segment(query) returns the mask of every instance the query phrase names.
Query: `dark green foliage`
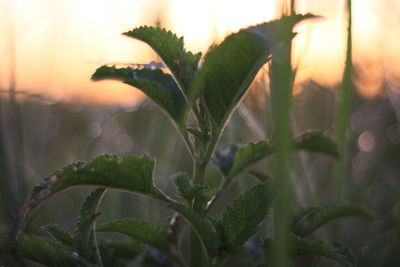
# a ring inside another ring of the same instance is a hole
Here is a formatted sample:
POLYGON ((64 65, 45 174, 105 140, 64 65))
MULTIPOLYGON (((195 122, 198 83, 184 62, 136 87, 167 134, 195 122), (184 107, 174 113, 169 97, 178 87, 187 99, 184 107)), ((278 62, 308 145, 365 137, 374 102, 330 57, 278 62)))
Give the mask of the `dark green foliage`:
POLYGON ((269 54, 268 47, 256 36, 245 30, 242 30, 237 33, 230 35, 219 45, 213 48, 207 53, 203 66, 196 76, 193 87, 193 97, 200 96, 201 101, 206 109, 212 123, 212 139, 214 140, 218 138, 227 120, 236 106, 244 95, 261 67, 265 64, 268 59, 269 54))
POLYGON ((155 163, 154 160, 147 156, 139 157, 131 156, 127 156, 120 158, 114 155, 102 155, 87 163, 73 163, 62 169, 57 171, 34 188, 29 201, 41 201, 58 192, 73 186, 84 185, 91 185, 107 187, 144 194, 157 199, 168 201, 167 197, 158 190, 153 184, 153 175, 155 163))
POLYGON ((172 178, 174 182, 177 187, 179 194, 182 197, 189 202, 191 202, 197 193, 202 190, 207 188, 207 184, 202 184, 192 185, 192 184, 188 175, 184 173, 177 173, 179 174, 175 174, 172 178))
POLYGON ((197 70, 198 63, 201 57, 201 53, 194 54, 185 50, 184 45, 183 37, 178 38, 176 35, 169 31, 159 28, 144 26, 124 33, 124 35, 138 39, 148 44, 160 57, 172 73, 184 93, 188 96, 188 91, 191 84, 192 77, 197 70))
POLYGON ((336 145, 330 138, 325 135, 320 131, 313 131, 311 132, 305 133, 295 139, 293 147, 298 150, 307 150, 313 152, 323 153, 335 158, 339 158, 339 153, 336 145))
MULTIPOLYGON (((155 161, 149 157, 102 155, 86 163, 73 163, 55 172, 36 186, 17 217, 15 231, 11 231, 10 242, 0 237, 0 247, 13 249, 12 255, 50 266, 153 266, 186 266, 182 238, 179 218, 185 218, 191 228, 191 233, 189 265, 193 267, 208 266, 221 266, 229 258, 248 265, 260 263, 262 256, 252 257, 247 241, 262 240, 265 261, 261 266, 270 266, 274 254, 282 255, 284 264, 286 256, 295 257, 306 255, 324 256, 350 267, 356 266, 352 251, 339 242, 330 247, 320 242, 302 239, 323 225, 337 218, 353 215, 371 217, 366 209, 354 204, 349 204, 304 208, 290 217, 291 206, 280 202, 291 197, 285 187, 276 186, 289 180, 289 170, 283 171, 290 162, 283 156, 288 156, 290 150, 305 150, 322 153, 338 158, 338 153, 335 143, 321 132, 309 132, 290 140, 289 128, 282 130, 286 137, 283 144, 278 133, 271 143, 265 140, 247 144, 239 148, 235 145, 224 152, 213 153, 227 121, 248 90, 261 67, 272 57, 272 69, 286 71, 271 74, 272 94, 280 85, 276 79, 281 79, 284 89, 290 84, 290 43, 295 34, 292 30, 295 24, 313 15, 294 15, 243 29, 228 36, 223 42, 209 49, 202 66, 198 71, 201 54, 193 54, 185 50, 183 39, 164 29, 144 26, 123 34, 146 42, 161 58, 172 75, 162 69, 101 66, 92 76, 93 80, 113 79, 137 87, 162 108, 177 127, 194 162, 192 177, 181 171, 172 177, 179 196, 184 199, 184 203, 176 202, 168 197, 153 184, 155 161), (84 185, 99 186, 84 200, 73 236, 55 224, 42 227, 58 241, 18 233, 32 210, 54 194, 71 187, 84 185), (124 218, 96 227, 95 220, 100 214, 97 209, 107 188, 111 188, 140 194, 169 203, 168 207, 177 212, 161 226, 136 218, 124 218), (260 183, 242 194, 227 207, 220 220, 206 217, 207 213, 230 184, 251 165, 275 153, 279 159, 270 177, 259 171, 249 171, 260 183), (251 240, 271 208, 273 200, 280 203, 274 207, 274 229, 284 229, 274 233, 276 241, 259 236, 251 240), (105 241, 97 238, 99 232, 118 232, 132 239, 124 242, 105 241), (207 167, 211 157, 221 170, 224 177, 207 180, 207 167), (287 229, 277 222, 285 222, 292 228, 287 229), (287 253, 280 253, 287 249, 287 253)), ((283 110, 289 114, 289 105, 287 100, 283 110)), ((258 244, 255 249, 262 250, 258 244)), ((289 99, 291 91, 287 90, 289 99)))
POLYGON ((260 141, 256 143, 249 143, 244 146, 237 151, 234 157, 233 164, 232 168, 231 168, 227 177, 227 183, 230 183, 233 178, 252 164, 272 154, 273 152, 273 147, 265 141, 260 141))
POLYGON ((28 235, 24 234, 19 236, 16 241, 14 254, 18 257, 25 259, 48 266, 52 266, 56 267, 63 266, 67 267, 72 266, 88 266, 82 261, 77 254, 61 245, 60 244, 45 238, 33 235, 28 235))
MULTIPOLYGON (((236 176, 251 165, 273 154, 275 150, 275 145, 266 141, 259 141, 255 143, 249 143, 237 150, 233 155, 233 163, 227 175, 226 185, 229 185, 236 176)), ((303 134, 299 137, 294 139, 292 142, 293 149, 300 150, 306 150, 314 152, 324 153, 334 157, 338 157, 338 152, 335 143, 328 137, 319 131, 314 131, 303 134)))
POLYGON ((129 218, 131 219, 123 219, 116 221, 111 222, 102 225, 97 228, 97 232, 118 232, 127 235, 135 240, 139 241, 142 243, 164 250, 168 247, 167 236, 167 228, 163 227, 156 226, 148 222, 138 219, 129 218))
POLYGON ((59 226, 54 224, 48 224, 50 225, 45 225, 41 227, 42 229, 46 231, 50 234, 56 239, 65 245, 70 246, 72 246, 73 242, 73 240, 70 234, 65 230, 59 226))
POLYGON ((226 240, 226 245, 231 248, 240 246, 256 233, 258 226, 265 218, 271 207, 272 197, 272 182, 265 182, 265 183, 258 185, 240 196, 240 198, 235 201, 228 207, 226 212, 223 214, 223 218, 221 224, 223 229, 224 237, 226 240))
POLYGON ((131 259, 133 258, 141 252, 143 251, 143 246, 140 245, 140 244, 133 241, 116 242, 114 241, 105 241, 99 243, 100 250, 103 252, 108 253, 115 257, 116 258, 120 258, 131 259))
POLYGON ((306 215, 310 214, 313 212, 317 211, 320 207, 316 206, 312 206, 310 207, 306 207, 298 209, 293 215, 292 224, 292 229, 294 232, 294 229, 304 221, 307 217, 306 215))
POLYGON ((99 188, 95 190, 87 197, 80 210, 80 215, 76 225, 75 231, 73 239, 74 246, 78 253, 87 259, 96 262, 96 257, 97 243, 95 239, 95 235, 93 225, 97 217, 100 215, 97 211, 97 207, 103 196, 106 190, 105 188, 99 188))
POLYGON ((293 233, 301 237, 306 237, 314 231, 323 225, 335 219, 347 216, 358 216, 365 217, 369 219, 373 218, 369 211, 359 205, 353 204, 343 204, 341 205, 329 205, 316 208, 311 208, 304 210, 303 217, 297 219, 297 224, 294 226, 293 233))
POLYGON ((92 76, 92 80, 96 81, 109 79, 121 81, 137 88, 143 92, 156 103, 179 125, 182 123, 183 115, 185 104, 185 99, 178 86, 171 75, 163 73, 160 69, 150 69, 146 68, 142 69, 134 69, 130 67, 122 68, 117 68, 113 66, 102 66, 96 70, 96 71, 92 76))
MULTIPOLYGON (((321 242, 309 240, 302 239, 294 235, 289 235, 287 242, 289 246, 289 254, 292 259, 304 256, 320 256, 332 259, 333 260, 348 267, 356 267, 355 263, 350 259, 342 254, 336 251, 335 245, 332 247, 328 246, 321 242)), ((265 256, 268 261, 273 257, 275 241, 272 239, 268 239, 264 241, 263 246, 265 256)))
POLYGON ((170 207, 178 212, 189 222, 199 238, 201 240, 204 250, 211 254, 215 253, 219 245, 219 243, 217 235, 212 224, 191 209, 185 206, 178 204, 171 204, 170 207))

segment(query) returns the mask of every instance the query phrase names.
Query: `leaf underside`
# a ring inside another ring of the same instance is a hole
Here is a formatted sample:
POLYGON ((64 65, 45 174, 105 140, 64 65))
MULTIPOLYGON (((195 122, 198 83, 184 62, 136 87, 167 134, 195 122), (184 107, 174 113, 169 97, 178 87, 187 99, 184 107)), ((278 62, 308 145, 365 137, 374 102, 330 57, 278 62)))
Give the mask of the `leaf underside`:
POLYGON ((178 86, 171 75, 163 73, 160 69, 150 69, 146 68, 140 69, 135 69, 130 67, 120 68, 113 66, 102 66, 96 70, 96 71, 92 76, 92 80, 97 81, 110 79, 120 81, 135 87, 142 91, 144 93, 158 105, 179 125, 181 124, 184 118, 185 106, 185 100, 183 95, 178 86))

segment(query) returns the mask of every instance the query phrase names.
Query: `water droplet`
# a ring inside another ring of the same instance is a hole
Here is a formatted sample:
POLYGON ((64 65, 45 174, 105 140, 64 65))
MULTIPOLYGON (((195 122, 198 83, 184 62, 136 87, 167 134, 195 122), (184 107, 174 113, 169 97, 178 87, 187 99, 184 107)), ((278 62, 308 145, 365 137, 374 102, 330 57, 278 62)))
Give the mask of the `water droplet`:
POLYGON ((365 131, 359 136, 358 141, 358 146, 361 151, 365 152, 369 152, 373 150, 375 146, 375 137, 371 132, 367 131, 365 131))

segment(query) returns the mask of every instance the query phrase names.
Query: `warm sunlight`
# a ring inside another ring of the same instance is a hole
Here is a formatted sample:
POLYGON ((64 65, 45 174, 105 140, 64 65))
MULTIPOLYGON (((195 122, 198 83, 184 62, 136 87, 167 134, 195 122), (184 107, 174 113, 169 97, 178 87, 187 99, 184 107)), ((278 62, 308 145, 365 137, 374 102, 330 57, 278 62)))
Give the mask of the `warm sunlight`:
MULTIPOLYGON (((275 1, 258 0, 238 1, 216 0, 196 1, 190 0, 157 0, 145 1, 135 0, 97 1, 91 0, 83 1, 75 0, 63 1, 41 0, 32 1, 8 0, 0 2, 0 21, 3 26, 0 30, 0 53, 2 60, 0 67, 0 89, 7 90, 15 82, 16 89, 42 94, 54 100, 79 100, 107 103, 132 104, 143 95, 127 86, 111 82, 92 83, 88 78, 101 63, 146 63, 156 57, 149 48, 137 41, 121 36, 122 32, 144 24, 154 25, 158 22, 163 26, 171 29, 179 35, 184 35, 188 48, 194 51, 205 51, 211 43, 220 41, 225 35, 242 27, 275 18, 280 7, 275 1)), ((304 22, 295 29, 300 33, 296 38, 294 49, 295 65, 298 69, 298 82, 304 81, 310 78, 329 86, 337 84, 341 80, 344 58, 344 49, 346 24, 343 20, 343 1, 304 1, 297 1, 297 10, 301 13, 312 13, 322 15, 322 19, 312 22, 304 22)), ((400 12, 399 4, 388 1, 353 1, 354 11, 354 60, 361 62, 370 62, 368 69, 362 69, 369 81, 365 84, 357 83, 362 89, 363 95, 371 97, 379 93, 384 73, 397 73, 393 60, 394 51, 398 54, 399 30, 395 28, 396 15, 400 12), (384 62, 381 66, 373 65, 376 61, 384 62)))

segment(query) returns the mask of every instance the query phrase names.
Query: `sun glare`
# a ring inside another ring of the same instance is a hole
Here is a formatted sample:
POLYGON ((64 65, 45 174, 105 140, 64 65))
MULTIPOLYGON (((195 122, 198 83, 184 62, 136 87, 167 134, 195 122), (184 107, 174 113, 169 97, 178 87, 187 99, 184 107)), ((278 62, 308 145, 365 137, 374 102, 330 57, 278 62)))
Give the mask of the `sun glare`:
MULTIPOLYGON (((224 36, 243 27, 278 17, 279 1, 253 0, 244 1, 212 0, 197 1, 191 0, 120 0, 116 1, 74 0, 64 1, 42 0, 31 1, 15 0, 0 1, 0 20, 3 26, 0 30, 0 53, 2 60, 0 68, 0 88, 8 89, 14 80, 17 89, 40 93, 56 99, 64 100, 81 98, 87 101, 106 103, 130 104, 142 99, 142 94, 127 86, 111 82, 94 83, 88 78, 100 64, 145 63, 156 58, 154 53, 145 45, 135 40, 121 36, 121 33, 141 25, 154 25, 158 23, 184 37, 189 50, 205 52, 210 44, 221 41, 224 36)), ((329 86, 340 82, 344 61, 345 36, 346 24, 343 18, 343 1, 313 0, 298 0, 296 8, 301 13, 312 13, 322 15, 323 19, 305 22, 295 28, 299 33, 294 42, 294 63, 298 70, 298 83, 310 78, 329 86)), ((385 70, 373 68, 374 65, 363 71, 374 73, 374 84, 370 83, 364 95, 373 96, 378 92, 384 71, 396 72, 394 61, 391 55, 398 50, 399 39, 393 36, 393 32, 400 32, 393 27, 395 17, 382 14, 388 10, 380 7, 376 1, 368 1, 354 0, 354 57, 372 62, 381 60, 386 66, 385 70), (392 27, 382 27, 382 22, 392 27), (387 38, 390 42, 382 43, 387 38)), ((399 10, 399 5, 392 4, 393 10, 399 10)))

